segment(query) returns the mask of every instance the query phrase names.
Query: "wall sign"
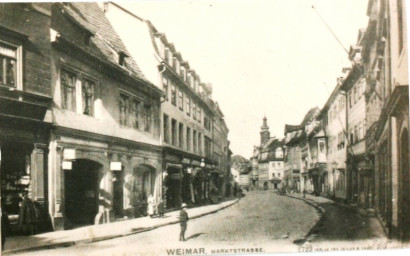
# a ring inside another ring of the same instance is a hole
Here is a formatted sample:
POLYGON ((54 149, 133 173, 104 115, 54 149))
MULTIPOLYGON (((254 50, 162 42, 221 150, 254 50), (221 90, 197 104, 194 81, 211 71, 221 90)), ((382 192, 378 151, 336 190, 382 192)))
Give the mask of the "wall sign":
POLYGON ((70 161, 63 161, 62 164, 62 169, 65 170, 72 170, 72 162, 70 161))
POLYGON ((111 162, 110 165, 110 170, 113 171, 120 171, 122 170, 122 166, 121 162, 111 162))
POLYGON ((75 158, 75 154, 76 150, 74 149, 64 149, 64 153, 63 154, 64 160, 74 160, 75 158))

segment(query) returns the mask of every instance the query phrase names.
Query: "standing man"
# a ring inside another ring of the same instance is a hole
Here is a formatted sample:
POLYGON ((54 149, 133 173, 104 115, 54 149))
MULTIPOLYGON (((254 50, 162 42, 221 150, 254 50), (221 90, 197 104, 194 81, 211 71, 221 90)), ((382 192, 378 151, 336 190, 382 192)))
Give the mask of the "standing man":
POLYGON ((184 202, 181 206, 181 210, 179 216, 180 226, 181 228, 179 241, 186 241, 185 236, 185 232, 187 228, 187 221, 189 220, 187 212, 186 213, 187 206, 184 202))

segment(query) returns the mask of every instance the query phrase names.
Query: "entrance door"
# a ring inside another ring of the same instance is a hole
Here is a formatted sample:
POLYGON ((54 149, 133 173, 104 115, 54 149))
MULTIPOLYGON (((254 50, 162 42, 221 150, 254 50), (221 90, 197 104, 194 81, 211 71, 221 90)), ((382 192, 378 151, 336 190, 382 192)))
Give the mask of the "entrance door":
POLYGON ((113 205, 114 213, 116 218, 122 218, 124 215, 124 172, 122 169, 121 171, 117 171, 113 172, 114 179, 115 179, 113 183, 113 205))
POLYGON ((98 211, 99 179, 98 174, 101 165, 93 161, 80 159, 73 162, 72 170, 66 170, 64 174, 65 196, 65 216, 68 222, 66 228, 72 228, 85 225, 90 225, 94 224, 94 219, 98 211))

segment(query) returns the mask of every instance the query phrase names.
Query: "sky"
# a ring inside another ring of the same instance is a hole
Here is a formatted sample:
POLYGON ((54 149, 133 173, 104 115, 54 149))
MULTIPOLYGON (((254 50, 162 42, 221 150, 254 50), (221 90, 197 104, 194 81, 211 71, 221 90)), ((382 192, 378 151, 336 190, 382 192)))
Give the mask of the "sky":
POLYGON ((182 56, 199 75, 202 82, 211 83, 213 87, 213 99, 218 102, 224 114, 229 131, 230 148, 234 154, 240 154, 248 159, 252 154, 254 145, 260 145, 260 128, 264 115, 267 118, 271 136, 284 137, 284 124, 299 124, 309 109, 316 106, 322 108, 336 84, 336 78, 342 76, 342 68, 350 65, 345 49, 356 43, 359 28, 366 28, 368 19, 366 12, 368 0, 240 0, 210 1, 200 0, 190 1, 152 1, 119 2, 120 4, 142 18, 150 20, 159 31, 166 34, 168 41, 173 43, 182 56), (312 8, 312 4, 341 41, 343 48, 336 40, 316 12, 312 8))

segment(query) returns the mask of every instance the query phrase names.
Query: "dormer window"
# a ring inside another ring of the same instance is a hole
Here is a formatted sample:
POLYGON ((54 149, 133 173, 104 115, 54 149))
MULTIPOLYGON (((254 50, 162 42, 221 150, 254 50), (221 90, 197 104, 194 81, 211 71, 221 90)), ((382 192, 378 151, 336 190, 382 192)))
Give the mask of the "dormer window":
POLYGON ((119 55, 119 65, 121 66, 125 66, 125 59, 127 56, 124 52, 120 52, 119 55))

